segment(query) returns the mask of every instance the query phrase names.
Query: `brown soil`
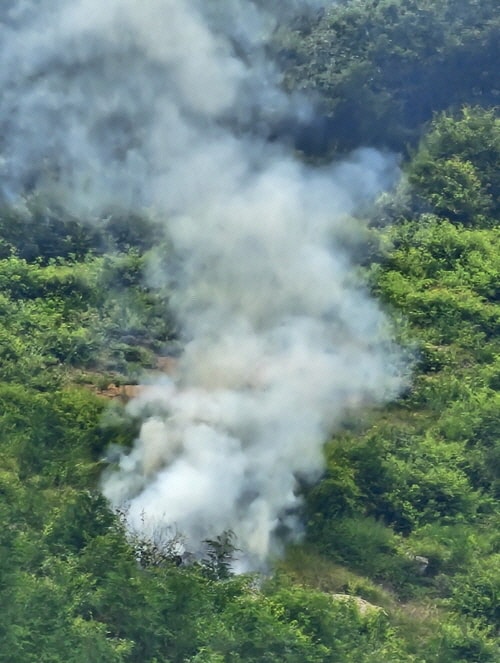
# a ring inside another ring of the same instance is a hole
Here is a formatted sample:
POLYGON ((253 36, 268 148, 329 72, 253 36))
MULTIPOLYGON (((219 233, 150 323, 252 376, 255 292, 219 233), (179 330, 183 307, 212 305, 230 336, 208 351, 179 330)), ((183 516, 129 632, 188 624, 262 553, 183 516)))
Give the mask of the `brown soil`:
POLYGON ((118 399, 125 402, 139 395, 141 391, 144 387, 140 385, 124 384, 126 385, 115 385, 114 383, 110 383, 106 388, 96 390, 97 395, 110 399, 118 399))
MULTIPOLYGON (((126 384, 118 385, 112 382, 103 388, 98 387, 94 384, 88 383, 81 385, 91 390, 98 396, 112 400, 119 400, 124 403, 138 396, 144 390, 145 386, 137 384, 126 384)), ((178 361, 172 357, 157 356, 154 369, 151 373, 160 375, 173 375, 178 361)))

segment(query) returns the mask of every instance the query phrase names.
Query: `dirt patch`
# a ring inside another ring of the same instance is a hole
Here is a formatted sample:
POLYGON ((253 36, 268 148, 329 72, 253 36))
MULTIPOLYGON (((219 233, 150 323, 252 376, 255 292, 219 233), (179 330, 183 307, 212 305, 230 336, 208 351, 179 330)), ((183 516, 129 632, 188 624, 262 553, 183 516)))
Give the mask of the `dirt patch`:
MULTIPOLYGON (((138 384, 118 384, 111 382, 103 387, 89 381, 90 382, 83 382, 82 386, 94 392, 97 396, 112 400, 120 400, 123 404, 140 395, 147 386, 138 384)), ((177 358, 166 356, 158 356, 156 359, 154 369, 148 373, 154 379, 156 373, 159 379, 162 375, 174 375, 177 364, 177 358)), ((104 377, 96 372, 95 377, 104 377)))
POLYGON ((126 384, 124 385, 116 385, 113 382, 103 389, 96 389, 97 395, 109 399, 118 399, 123 402, 125 402, 139 395, 144 388, 143 386, 139 385, 126 384))

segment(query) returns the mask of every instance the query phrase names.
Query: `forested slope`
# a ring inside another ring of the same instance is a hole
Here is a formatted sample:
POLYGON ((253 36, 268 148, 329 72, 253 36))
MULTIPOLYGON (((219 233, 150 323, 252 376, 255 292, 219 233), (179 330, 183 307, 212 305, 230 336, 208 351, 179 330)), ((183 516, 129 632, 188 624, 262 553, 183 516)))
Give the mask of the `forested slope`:
POLYGON ((315 133, 308 139, 307 132, 300 145, 322 154, 329 146, 341 150, 352 149, 360 145, 372 145, 404 151, 418 140, 424 124, 430 120, 434 112, 449 109, 459 110, 463 104, 491 107, 498 103, 500 94, 497 70, 500 24, 495 1, 447 0, 437 3, 430 1, 365 0, 361 2, 348 0, 322 12, 316 21, 298 22, 293 30, 278 32, 275 49, 286 71, 285 81, 293 90, 297 87, 316 94, 323 112, 321 140, 315 141, 315 133))
POLYGON ((99 492, 99 479, 115 445, 131 446, 140 426, 117 399, 111 403, 98 393, 110 384, 133 384, 155 369, 159 356, 178 352, 177 328, 167 308, 173 285, 148 286, 147 270, 159 240, 155 219, 115 213, 99 224, 71 217, 28 193, 23 209, 3 203, 0 216, 0 659, 6 663, 196 662, 493 663, 499 660, 500 506, 500 121, 498 117, 498 11, 494 2, 346 2, 279 29, 273 49, 290 89, 313 88, 323 114, 320 135, 308 128, 297 146, 309 161, 367 145, 404 152, 403 177, 396 190, 381 196, 362 218, 345 220, 364 231, 355 248, 364 280, 391 317, 413 373, 402 396, 383 408, 352 412, 325 448, 326 471, 318 483, 303 486, 304 540, 288 547, 284 559, 272 561, 268 575, 232 575, 230 563, 239 544, 227 532, 208 542, 205 559, 181 564, 172 540, 146 540, 125 530, 123 514, 114 513, 99 492))

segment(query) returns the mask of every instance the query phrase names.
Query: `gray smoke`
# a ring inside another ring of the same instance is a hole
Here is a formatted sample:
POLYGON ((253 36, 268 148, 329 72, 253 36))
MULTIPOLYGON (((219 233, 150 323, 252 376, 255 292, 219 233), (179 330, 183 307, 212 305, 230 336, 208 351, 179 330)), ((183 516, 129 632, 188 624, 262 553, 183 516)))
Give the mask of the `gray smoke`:
MULTIPOLYGON (((197 550, 201 541, 232 529, 249 565, 260 563, 275 549, 277 530, 299 531, 294 515, 298 505, 297 480, 317 478, 323 467, 322 444, 348 410, 394 397, 401 385, 401 361, 382 312, 362 286, 344 245, 356 209, 392 183, 397 175, 395 159, 369 149, 360 150, 342 162, 317 169, 299 163, 285 146, 265 140, 267 128, 284 116, 305 120, 313 111, 305 100, 289 97, 279 89, 279 74, 265 56, 267 41, 292 4, 278 3, 273 11, 249 0, 233 0, 222 3, 193 0, 48 0, 40 2, 11 2, 2 9, 0 80, 3 92, 0 116, 3 197, 15 203, 31 189, 45 191, 73 211, 97 217, 108 204, 134 210, 149 207, 165 221, 164 228, 177 258, 172 305, 186 341, 175 375, 148 389, 128 405, 131 413, 144 419, 133 450, 120 456, 119 467, 103 477, 103 492, 114 505, 128 504, 128 520, 133 530, 172 526, 185 536, 188 549, 197 550)), ((158 251, 151 265, 151 282, 170 280, 168 260, 158 251)), ((320 3, 295 3, 293 11, 316 9, 320 3)))

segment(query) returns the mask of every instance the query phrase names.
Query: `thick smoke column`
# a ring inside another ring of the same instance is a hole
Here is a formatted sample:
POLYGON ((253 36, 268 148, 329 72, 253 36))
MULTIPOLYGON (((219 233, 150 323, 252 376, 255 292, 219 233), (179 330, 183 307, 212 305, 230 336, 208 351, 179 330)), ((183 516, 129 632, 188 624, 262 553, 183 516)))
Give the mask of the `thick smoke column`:
POLYGON ((315 169, 298 162, 284 146, 266 141, 266 128, 288 115, 304 120, 312 110, 303 100, 288 98, 279 88, 279 75, 265 59, 265 44, 280 18, 279 6, 290 12, 290 3, 277 3, 275 11, 265 10, 249 0, 210 3, 199 0, 48 0, 37 3, 11 2, 3 11, 1 73, 4 96, 0 113, 3 197, 15 203, 30 187, 44 190, 71 210, 96 216, 109 205, 137 209, 151 206, 165 221, 165 229, 177 258, 173 276, 161 255, 151 264, 151 280, 175 279, 174 308, 186 342, 175 376, 146 391, 128 407, 145 420, 132 452, 121 455, 118 468, 105 476, 102 489, 113 504, 128 503, 131 527, 176 527, 186 538, 188 548, 196 550, 202 540, 233 529, 249 563, 262 560, 272 551, 276 530, 296 530, 297 478, 312 479, 322 471, 322 443, 348 409, 393 397, 400 387, 399 358, 378 305, 366 295, 342 246, 349 214, 395 179, 395 161, 372 150, 360 150, 342 163, 315 169))

